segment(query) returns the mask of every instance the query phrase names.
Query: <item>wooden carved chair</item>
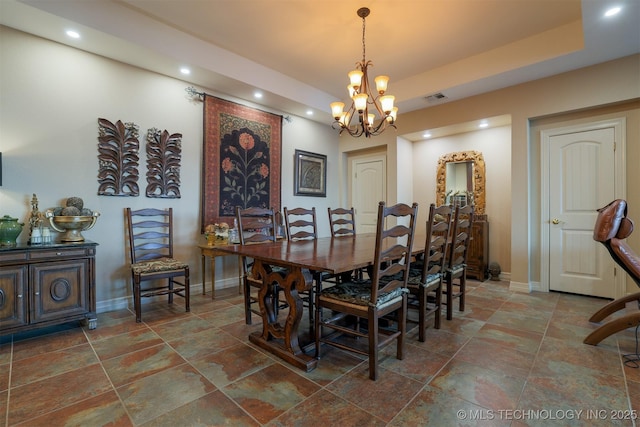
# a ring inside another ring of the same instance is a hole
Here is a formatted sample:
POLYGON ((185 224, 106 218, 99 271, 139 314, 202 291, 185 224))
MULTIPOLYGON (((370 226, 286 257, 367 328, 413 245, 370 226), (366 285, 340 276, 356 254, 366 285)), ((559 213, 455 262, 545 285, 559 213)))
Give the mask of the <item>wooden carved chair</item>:
POLYGON ((431 203, 426 228, 425 253, 411 264, 408 282, 409 296, 409 309, 418 309, 419 341, 424 342, 428 316, 434 314, 434 328, 439 330, 441 321, 442 289, 445 273, 445 267, 449 233, 453 215, 453 209, 448 205, 437 207, 431 203))
MULTIPOLYGON (((627 217, 627 204, 625 200, 619 199, 600 209, 595 225, 593 238, 605 246, 613 259, 634 281, 640 288, 640 257, 628 245, 625 240, 633 231, 634 225, 632 220, 627 217)), ((625 308, 628 302, 637 302, 639 311, 622 315, 606 322, 592 332, 585 338, 584 343, 594 345, 613 334, 628 328, 640 326, 640 291, 617 299, 607 304, 593 315, 588 321, 593 322, 600 322, 609 316, 625 308)))
POLYGON ((374 265, 371 279, 366 281, 356 280, 340 283, 322 290, 316 296, 315 330, 316 334, 316 357, 320 358, 321 343, 325 343, 341 349, 368 356, 369 360, 369 377, 375 381, 378 376, 378 354, 380 349, 396 341, 396 357, 402 360, 404 356, 404 342, 406 327, 407 299, 407 284, 417 212, 417 203, 410 206, 403 204, 387 207, 380 201, 378 212, 374 265), (382 327, 378 320, 393 313, 398 321, 382 327), (387 226, 388 217, 396 217, 401 224, 387 226), (322 332, 326 328, 348 337, 338 337, 333 333, 325 336, 322 332), (355 324, 347 324, 348 317, 355 317, 355 324), (360 319, 366 320, 366 327, 360 326, 360 319))
MULTIPOLYGON (((236 207, 236 216, 238 227, 239 240, 241 245, 266 243, 277 241, 277 228, 278 224, 274 210, 270 208, 258 208, 252 207, 244 209, 236 207)), ((246 324, 252 324, 252 312, 262 317, 262 313, 254 305, 259 303, 257 294, 262 285, 262 281, 253 277, 252 272, 253 260, 245 257, 241 257, 243 273, 243 281, 245 316, 246 324)), ((279 308, 279 287, 274 284, 265 301, 265 305, 268 311, 272 309, 271 315, 276 316, 279 308)), ((280 267, 273 266, 273 270, 280 269, 284 272, 285 270, 280 267)))
MULTIPOLYGON (((311 209, 301 208, 288 209, 286 206, 283 210, 284 213, 285 227, 288 240, 294 241, 299 240, 316 240, 318 237, 317 231, 316 212, 315 206, 311 209)), ((319 272, 311 272, 313 278, 314 286, 302 294, 303 305, 307 307, 310 321, 313 321, 314 311, 314 292, 321 290, 322 281, 329 278, 325 273, 319 272)))
POLYGON ((445 276, 446 290, 445 288, 447 310, 446 315, 447 320, 451 320, 453 316, 453 299, 459 298, 459 311, 464 311, 465 305, 467 259, 473 221, 474 209, 473 205, 467 205, 463 207, 456 206, 450 236, 450 241, 448 250, 445 276))
MULTIPOLYGON (((352 236, 356 235, 355 211, 353 207, 349 208, 351 209, 339 208, 334 209, 328 208, 329 221, 331 236, 335 238, 352 236)), ((352 271, 344 273, 337 278, 339 280, 350 280, 354 272, 352 271)), ((363 279, 363 270, 359 270, 355 272, 357 279, 363 279)))
POLYGON ((136 316, 136 322, 141 322, 141 298, 162 295, 168 295, 168 302, 172 305, 174 294, 183 297, 185 301, 185 311, 190 312, 190 296, 189 265, 183 262, 173 258, 173 225, 172 208, 164 210, 158 209, 148 209, 132 210, 126 207, 126 216, 129 241, 133 284, 134 307, 136 316), (153 282, 146 286, 142 282, 153 282), (181 281, 175 279, 182 277, 181 281))

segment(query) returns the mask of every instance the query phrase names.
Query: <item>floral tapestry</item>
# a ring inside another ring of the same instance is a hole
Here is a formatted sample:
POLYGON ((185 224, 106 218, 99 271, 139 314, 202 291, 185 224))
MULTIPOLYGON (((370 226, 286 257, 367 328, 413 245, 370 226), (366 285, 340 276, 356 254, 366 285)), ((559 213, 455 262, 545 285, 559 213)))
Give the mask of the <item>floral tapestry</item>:
POLYGON ((281 200, 281 146, 282 116, 276 115, 207 95, 204 99, 204 140, 202 174, 203 179, 202 214, 201 232, 210 224, 225 222, 232 225, 237 205, 243 208, 252 207, 273 208, 279 212, 281 200))

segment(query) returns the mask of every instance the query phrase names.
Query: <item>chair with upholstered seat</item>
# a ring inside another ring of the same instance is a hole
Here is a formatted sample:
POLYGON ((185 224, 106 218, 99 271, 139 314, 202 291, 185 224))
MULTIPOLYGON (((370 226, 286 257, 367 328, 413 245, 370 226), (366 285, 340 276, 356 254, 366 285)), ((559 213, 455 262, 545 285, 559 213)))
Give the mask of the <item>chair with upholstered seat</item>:
POLYGON ((134 305, 136 317, 136 322, 141 322, 141 298, 163 295, 168 295, 168 302, 172 305, 174 294, 183 297, 185 301, 185 311, 190 312, 189 273, 189 265, 183 262, 173 258, 173 209, 146 209, 134 210, 126 207, 126 218, 130 250, 134 305), (143 282, 153 282, 148 285, 142 286, 143 282), (182 282, 176 279, 182 277, 182 282))
MULTIPOLYGON (((627 217, 627 204, 625 200, 617 199, 599 210, 594 230, 593 238, 605 246, 613 259, 632 279, 640 288, 640 258, 625 241, 633 231, 634 225, 632 220, 627 217)), ((593 322, 601 322, 609 316, 617 312, 625 309, 628 303, 634 302, 638 303, 638 311, 620 315, 606 322, 592 332, 585 339, 583 343, 595 345, 613 334, 628 328, 638 327, 640 323, 640 291, 617 299, 607 304, 593 315, 588 321, 593 322)))
POLYGON ((426 227, 425 244, 425 253, 412 262, 408 281, 409 297, 409 308, 418 310, 419 341, 424 342, 427 328, 427 318, 433 314, 434 318, 434 328, 439 330, 441 322, 442 288, 445 273, 446 253, 448 245, 448 237, 453 213, 453 209, 448 205, 437 207, 431 203, 426 227))
MULTIPOLYGON (((270 208, 260 208, 252 207, 244 209, 236 207, 236 217, 238 224, 238 232, 241 245, 266 243, 277 241, 277 228, 278 224, 274 210, 270 208)), ((255 278, 252 273, 253 260, 242 256, 241 260, 243 273, 243 281, 245 316, 246 324, 252 324, 252 313, 262 317, 263 315, 259 309, 254 308, 254 305, 258 303, 258 291, 262 286, 262 281, 255 278)), ((269 316, 276 316, 279 308, 279 287, 275 283, 270 292, 267 293, 267 299, 264 303, 269 316)), ((280 267, 269 267, 273 270, 282 270, 283 274, 286 270, 280 267)))
POLYGON ((453 299, 459 299, 459 311, 463 312, 465 307, 467 260, 473 222, 474 208, 471 204, 461 207, 456 205, 450 236, 450 242, 447 257, 447 261, 445 273, 445 279, 446 287, 444 291, 446 295, 446 316, 447 320, 451 320, 453 316, 453 299))
POLYGON ((396 357, 403 360, 407 307, 407 284, 415 226, 415 217, 417 213, 417 203, 410 206, 403 204, 387 207, 384 202, 380 202, 378 210, 374 263, 371 280, 358 280, 346 281, 324 289, 316 294, 315 332, 316 336, 316 357, 320 359, 322 343, 367 356, 369 360, 369 377, 375 381, 378 376, 378 354, 380 349, 396 341, 396 357), (397 321, 392 323, 380 322, 381 318, 393 314, 397 321), (325 328, 335 332, 327 335, 322 333, 325 328), (360 319, 366 322, 366 326, 361 325, 360 319))
MULTIPOLYGON (((283 207, 287 238, 291 241, 306 240, 315 240, 318 238, 316 216, 316 210, 314 206, 310 209, 304 208, 296 208, 290 209, 283 207)), ((313 321, 314 312, 314 308, 313 304, 315 292, 320 290, 322 285, 322 281, 331 278, 327 273, 311 271, 313 277, 314 285, 307 291, 303 292, 301 296, 304 305, 308 310, 310 320, 313 321)))

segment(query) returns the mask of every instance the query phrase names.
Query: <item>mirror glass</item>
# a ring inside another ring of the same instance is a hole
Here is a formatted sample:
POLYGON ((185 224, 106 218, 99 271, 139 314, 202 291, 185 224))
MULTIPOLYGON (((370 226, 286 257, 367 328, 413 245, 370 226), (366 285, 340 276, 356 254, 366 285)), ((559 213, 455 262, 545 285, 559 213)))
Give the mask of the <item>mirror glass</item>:
POLYGON ((475 151, 464 151, 445 154, 439 158, 437 167, 436 190, 436 205, 460 203, 462 206, 471 203, 475 205, 475 212, 478 216, 485 213, 485 165, 482 153, 475 151))

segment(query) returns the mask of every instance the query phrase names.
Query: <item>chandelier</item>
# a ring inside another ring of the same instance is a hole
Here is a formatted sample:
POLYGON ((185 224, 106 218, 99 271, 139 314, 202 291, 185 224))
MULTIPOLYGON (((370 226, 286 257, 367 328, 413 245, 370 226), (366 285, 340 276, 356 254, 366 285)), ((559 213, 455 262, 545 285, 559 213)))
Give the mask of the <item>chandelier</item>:
POLYGON ((365 19, 371 11, 365 7, 357 10, 357 15, 362 18, 362 60, 356 63, 356 69, 348 73, 350 83, 347 88, 352 101, 348 110, 344 111, 345 104, 341 102, 334 102, 330 104, 334 121, 331 128, 339 129, 341 135, 344 130, 354 137, 359 137, 363 135, 367 137, 375 136, 380 134, 390 127, 396 128, 395 124, 398 108, 393 106, 395 97, 391 95, 385 95, 389 78, 388 76, 379 76, 374 79, 376 86, 376 92, 372 93, 368 75, 368 68, 373 64, 365 58, 365 19))

